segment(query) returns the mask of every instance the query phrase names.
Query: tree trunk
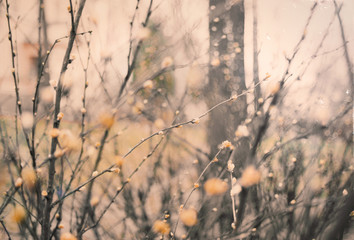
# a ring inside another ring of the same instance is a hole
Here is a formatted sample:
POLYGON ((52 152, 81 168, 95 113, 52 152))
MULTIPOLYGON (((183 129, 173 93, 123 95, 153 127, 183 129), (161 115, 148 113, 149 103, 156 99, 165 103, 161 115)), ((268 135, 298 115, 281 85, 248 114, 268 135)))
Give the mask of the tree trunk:
MULTIPOLYGON (((206 90, 206 101, 209 108, 235 94, 240 94, 246 90, 244 64, 244 8, 243 1, 237 1, 233 6, 226 6, 229 1, 221 0, 210 0, 210 19, 209 23, 210 41, 210 57, 209 80, 206 90)), ((221 107, 214 110, 210 115, 208 126, 208 140, 211 150, 211 158, 218 150, 218 145, 225 140, 233 141, 237 127, 247 118, 247 107, 246 96, 242 96, 232 103, 221 107)), ((237 152, 235 159, 241 160, 247 158, 248 147, 245 146, 241 148, 236 146, 237 152)))
MULTIPOLYGON (((206 102, 209 108, 226 99, 234 95, 238 95, 246 90, 244 64, 244 22, 245 14, 243 1, 237 1, 230 5, 231 1, 223 0, 210 0, 209 30, 210 34, 210 52, 209 81, 206 87, 206 102)), ((247 116, 247 102, 246 96, 241 96, 235 101, 220 107, 210 113, 208 125, 208 140, 210 148, 210 159, 212 159, 218 150, 218 146, 225 140, 231 141, 235 146, 235 152, 233 161, 236 167, 235 169, 238 174, 248 155, 249 149, 249 141, 245 138, 235 143, 235 132, 238 126, 243 123, 247 116)), ((226 193, 223 197, 222 204, 219 209, 218 219, 208 219, 217 224, 221 235, 230 231, 233 220, 231 200, 230 195, 226 193)), ((225 167, 229 153, 224 152, 218 156, 220 166, 225 167)), ((229 178, 229 174, 225 171, 226 175, 218 177, 225 178, 229 178)), ((220 174, 213 172, 209 177, 214 177, 220 174)), ((214 204, 211 199, 210 208, 214 204)), ((206 226, 211 223, 205 223, 206 226)))

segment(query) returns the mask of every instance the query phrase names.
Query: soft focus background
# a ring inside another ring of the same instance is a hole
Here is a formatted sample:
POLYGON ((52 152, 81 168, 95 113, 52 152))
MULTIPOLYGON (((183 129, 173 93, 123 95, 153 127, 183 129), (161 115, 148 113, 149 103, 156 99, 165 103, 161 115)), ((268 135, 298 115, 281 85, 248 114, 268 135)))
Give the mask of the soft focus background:
MULTIPOLYGON (((139 0, 92 0, 86 2, 78 29, 65 76, 59 77, 71 27, 70 1, 10 0, 9 16, 15 55, 11 53, 7 15, 6 1, 0 0, 0 85, 1 191, 6 193, 0 201, 1 239, 11 235, 14 239, 41 238, 43 210, 50 178, 49 163, 55 155, 54 206, 50 213, 52 237, 58 239, 310 239, 353 239, 353 151, 353 97, 354 1, 306 0, 139 0), (62 91, 60 111, 65 115, 61 120, 58 147, 62 152, 52 152, 53 130, 56 91, 59 80, 62 91), (43 61, 44 69, 40 78, 38 112, 33 114, 33 100, 43 61), (13 73, 16 77, 21 103, 17 102, 13 73), (210 112, 211 107, 222 102, 220 106, 210 112), (35 156, 31 154, 30 148, 35 149, 35 156)), ((72 1, 75 16, 80 1, 72 1)))

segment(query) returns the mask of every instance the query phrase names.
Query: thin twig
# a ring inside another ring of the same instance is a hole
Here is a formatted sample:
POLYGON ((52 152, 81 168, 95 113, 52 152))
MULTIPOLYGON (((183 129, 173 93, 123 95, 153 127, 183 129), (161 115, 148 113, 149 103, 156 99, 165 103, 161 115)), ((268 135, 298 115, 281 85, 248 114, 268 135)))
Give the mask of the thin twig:
MULTIPOLYGON (((80 20, 82 12, 86 2, 86 0, 81 0, 72 26, 71 27, 70 35, 68 44, 63 61, 60 73, 58 84, 56 91, 56 97, 55 102, 54 115, 53 128, 59 128, 60 120, 56 119, 60 111, 60 107, 62 91, 63 86, 62 85, 67 67, 69 63, 71 51, 72 50, 77 30, 80 20)), ((54 153, 57 147, 58 141, 55 137, 54 139, 53 137, 51 147, 51 155, 49 167, 48 172, 48 180, 47 195, 44 208, 44 216, 42 230, 42 240, 47 240, 51 234, 50 227, 50 221, 51 205, 53 200, 54 190, 55 163, 54 153)))

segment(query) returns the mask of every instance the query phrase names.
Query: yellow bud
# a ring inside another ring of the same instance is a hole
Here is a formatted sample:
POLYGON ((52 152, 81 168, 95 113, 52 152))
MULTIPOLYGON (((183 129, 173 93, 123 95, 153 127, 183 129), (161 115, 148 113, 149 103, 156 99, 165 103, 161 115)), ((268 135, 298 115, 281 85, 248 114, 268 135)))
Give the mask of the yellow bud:
POLYGON ((113 168, 112 167, 111 172, 118 173, 120 172, 120 168, 113 168))
POLYGON ((165 57, 162 62, 161 64, 161 68, 165 68, 170 67, 173 63, 173 59, 170 57, 165 57))
POLYGON ((61 234, 60 239, 61 240, 77 240, 77 239, 74 235, 69 232, 68 232, 61 234))
POLYGON ((164 234, 168 234, 170 231, 170 225, 167 223, 160 220, 156 220, 158 221, 155 221, 153 227, 153 231, 156 233, 164 234))
POLYGON ((183 209, 180 214, 180 218, 184 225, 189 226, 189 227, 192 226, 196 225, 198 221, 197 218, 197 213, 195 209, 183 209))
POLYGON ((31 168, 24 168, 21 173, 23 181, 28 188, 32 190, 36 184, 37 178, 35 171, 31 168))
POLYGON ((240 182, 241 185, 246 188, 259 183, 261 178, 261 174, 253 165, 249 166, 243 171, 242 176, 240 182))
POLYGON ((99 121, 102 126, 108 129, 112 127, 114 123, 114 116, 112 114, 106 113, 102 113, 99 117, 99 121))
POLYGON ((17 206, 19 205, 15 206, 13 210, 12 211, 11 217, 14 222, 19 224, 20 223, 24 221, 26 217, 27 214, 25 209, 21 206, 17 206))
POLYGON ((199 124, 200 123, 200 119, 198 118, 196 118, 192 120, 192 123, 195 124, 199 124))
POLYGON ((205 184, 204 183, 204 188, 207 193, 207 194, 212 195, 220 195, 227 191, 228 187, 228 184, 224 181, 218 178, 212 178, 208 180, 207 180, 205 184))
POLYGON ((227 148, 231 148, 232 146, 231 142, 227 140, 226 140, 224 141, 223 141, 221 145, 221 149, 227 148))
POLYGON ((57 138, 59 136, 60 132, 61 131, 57 128, 53 128, 50 133, 51 137, 53 138, 57 138))
POLYGON ((63 117, 64 115, 61 111, 59 114, 58 112, 57 119, 59 122, 63 117))
POLYGON ((266 73, 266 75, 265 80, 271 77, 272 76, 268 73, 266 73))
POLYGON ((97 206, 99 202, 99 198, 96 196, 92 198, 90 202, 90 205, 93 207, 97 206))
POLYGON ((271 94, 274 95, 277 93, 278 93, 278 92, 280 89, 280 83, 278 83, 274 84, 274 85, 271 89, 271 94))
POLYGON ((146 89, 152 89, 153 88, 153 84, 152 80, 148 80, 144 82, 143 87, 146 89))
POLYGON ((21 178, 17 178, 15 182, 15 187, 17 188, 21 187, 23 183, 23 179, 21 178))
POLYGON ((116 155, 115 158, 116 165, 119 167, 123 167, 122 166, 124 162, 124 158, 122 156, 116 155))

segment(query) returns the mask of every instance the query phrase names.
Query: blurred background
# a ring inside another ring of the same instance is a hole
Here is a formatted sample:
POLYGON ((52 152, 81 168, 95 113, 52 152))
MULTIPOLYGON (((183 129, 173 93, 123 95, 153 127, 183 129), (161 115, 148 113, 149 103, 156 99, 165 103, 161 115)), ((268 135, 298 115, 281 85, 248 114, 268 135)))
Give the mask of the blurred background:
MULTIPOLYGON (((55 200, 60 199, 64 186, 73 178, 73 184, 66 193, 79 186, 96 171, 101 172, 115 164, 120 168, 119 177, 109 175, 98 178, 87 199, 84 190, 74 194, 64 204, 62 222, 64 229, 83 239, 152 239, 165 235, 182 239, 306 239, 338 235, 337 219, 345 219, 338 212, 344 209, 354 214, 346 204, 353 196, 353 100, 354 0, 170 0, 130 0, 92 0, 86 2, 66 73, 61 82, 63 88, 60 111, 64 113, 61 128, 70 130, 80 143, 81 153, 77 150, 65 154, 65 166, 58 163, 57 169, 63 171, 56 178, 55 200), (222 196, 211 197, 208 189, 200 187, 210 178, 222 179, 233 193, 222 191, 222 196), (249 165, 254 165, 261 176, 250 188, 239 180, 249 165), (198 214, 198 223, 190 224, 180 216, 180 206, 187 202, 198 214), (96 228, 82 232, 80 219, 93 224, 104 211, 104 216, 96 228), (115 115, 108 137, 103 137, 106 113, 115 115), (87 208, 80 209, 88 198, 98 200, 91 204, 89 216, 78 217, 87 208), (227 102, 209 113, 208 108, 237 95, 236 103, 227 102), (155 228, 157 219, 164 219, 169 225, 168 231, 155 228), (226 139, 234 146, 227 150, 219 145, 226 139), (164 138, 144 139, 162 130, 164 138), (170 130, 165 128, 187 122, 183 128, 170 130), (121 195, 115 196, 116 190, 127 185, 121 195), (234 164, 235 170, 230 171, 228 159, 234 164), (207 165, 215 158, 220 159, 216 164, 207 165), (118 198, 111 208, 110 200, 118 198), (134 179, 129 177, 138 168, 134 179), (238 222, 232 211, 236 208, 238 222), (329 205, 334 198, 338 204, 329 205), (116 162, 122 157, 124 164, 116 162), (80 168, 73 168, 78 161, 80 168), (298 209, 292 206, 299 202, 298 209)), ((15 57, 13 70, 5 0, 0 0, 0 107, 3 162, 1 190, 6 191, 12 185, 9 176, 21 176, 6 161, 12 151, 19 166, 25 168, 31 165, 31 158, 21 128, 37 126, 37 134, 30 135, 36 144, 38 165, 36 173, 43 190, 47 185, 47 173, 46 157, 50 155, 51 123, 57 117, 53 115, 56 90, 71 28, 69 1, 24 0, 10 1, 10 19, 15 57), (17 77, 23 114, 19 114, 12 75, 14 71, 17 77), (39 114, 32 115, 32 102, 39 77, 39 114)), ((343 225, 341 238, 350 239, 353 235, 353 214, 343 225)), ((9 229, 20 239, 25 237, 26 227, 8 220, 9 229)), ((73 1, 74 15, 80 1, 73 1)), ((11 215, 9 210, 3 213, 4 217, 11 215)), ((31 192, 26 198, 31 199, 31 192)))

